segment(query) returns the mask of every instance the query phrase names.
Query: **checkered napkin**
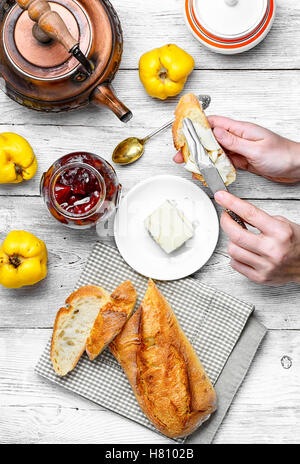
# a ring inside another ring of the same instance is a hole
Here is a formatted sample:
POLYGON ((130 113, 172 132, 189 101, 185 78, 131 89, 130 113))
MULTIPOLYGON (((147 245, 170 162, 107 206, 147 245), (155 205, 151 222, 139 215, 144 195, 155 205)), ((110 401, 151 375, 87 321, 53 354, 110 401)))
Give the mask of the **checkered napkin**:
MULTIPOLYGON (((191 278, 169 282, 158 282, 158 287, 170 303, 182 327, 198 355, 212 383, 215 384, 227 361, 254 307, 225 293, 218 291, 191 278)), ((50 359, 50 340, 36 367, 36 372, 42 376, 78 394, 95 402, 104 407, 143 425, 152 430, 157 431, 142 412, 136 400, 129 383, 122 369, 108 349, 92 363, 84 353, 75 369, 66 376, 61 378, 55 374, 50 359)), ((131 280, 137 291, 138 297, 137 307, 142 300, 148 284, 148 280, 134 271, 124 262, 117 249, 97 242, 76 287, 89 284, 98 285, 111 292, 123 281, 131 280)), ((185 439, 178 439, 177 442, 182 443, 185 439)))

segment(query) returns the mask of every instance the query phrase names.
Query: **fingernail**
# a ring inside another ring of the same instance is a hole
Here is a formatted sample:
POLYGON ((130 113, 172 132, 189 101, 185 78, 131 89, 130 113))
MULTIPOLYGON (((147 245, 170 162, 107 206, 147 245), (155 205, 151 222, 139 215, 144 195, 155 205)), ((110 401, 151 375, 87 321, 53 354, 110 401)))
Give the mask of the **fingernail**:
POLYGON ((215 193, 214 197, 217 202, 222 202, 223 199, 224 201, 224 193, 226 192, 222 191, 219 191, 215 193))
POLYGON ((181 151, 178 151, 173 157, 173 161, 176 163, 182 164, 184 161, 183 156, 181 151))

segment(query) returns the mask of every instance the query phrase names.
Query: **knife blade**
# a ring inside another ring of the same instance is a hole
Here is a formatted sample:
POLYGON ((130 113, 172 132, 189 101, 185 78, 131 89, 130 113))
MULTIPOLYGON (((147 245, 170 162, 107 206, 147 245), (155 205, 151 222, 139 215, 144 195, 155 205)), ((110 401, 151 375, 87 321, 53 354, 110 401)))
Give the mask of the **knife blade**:
MULTIPOLYGON (((208 186, 214 195, 218 191, 223 190, 228 191, 226 186, 219 172, 202 143, 191 120, 188 118, 184 118, 183 123, 183 132, 186 139, 189 150, 198 167, 199 170, 208 186)), ((242 218, 235 213, 229 210, 226 210, 233 220, 246 230, 247 228, 242 218)))

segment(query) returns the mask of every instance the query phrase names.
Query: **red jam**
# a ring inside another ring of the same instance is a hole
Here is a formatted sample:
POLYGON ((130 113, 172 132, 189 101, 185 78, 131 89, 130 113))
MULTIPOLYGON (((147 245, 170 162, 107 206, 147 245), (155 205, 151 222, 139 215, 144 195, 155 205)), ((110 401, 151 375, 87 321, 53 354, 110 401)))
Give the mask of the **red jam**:
POLYGON ((118 181, 115 171, 109 163, 96 155, 88 153, 72 153, 61 158, 55 162, 43 176, 41 183, 41 193, 50 212, 57 220, 73 228, 82 227, 90 227, 100 220, 107 219, 110 214, 114 211, 118 203, 121 186, 118 181))
POLYGON ((102 188, 94 174, 86 169, 84 168, 76 167, 65 171, 58 177, 55 184, 54 191, 55 199, 62 209, 69 213, 82 215, 90 211, 98 202, 102 194, 102 188))

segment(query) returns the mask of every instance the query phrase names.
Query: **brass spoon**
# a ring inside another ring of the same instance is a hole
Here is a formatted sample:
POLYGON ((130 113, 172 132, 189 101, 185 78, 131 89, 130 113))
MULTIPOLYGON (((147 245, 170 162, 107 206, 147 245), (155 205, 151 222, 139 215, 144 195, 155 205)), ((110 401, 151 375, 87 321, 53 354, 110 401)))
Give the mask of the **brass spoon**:
MULTIPOLYGON (((152 137, 164 130, 172 125, 174 121, 173 120, 168 122, 161 127, 150 134, 144 138, 131 137, 124 140, 118 144, 113 153, 112 158, 113 162, 117 164, 126 165, 130 164, 136 161, 143 155, 144 151, 144 146, 148 141, 152 137)), ((211 97, 208 95, 199 95, 198 98, 202 105, 203 110, 207 109, 211 101, 211 97)))

